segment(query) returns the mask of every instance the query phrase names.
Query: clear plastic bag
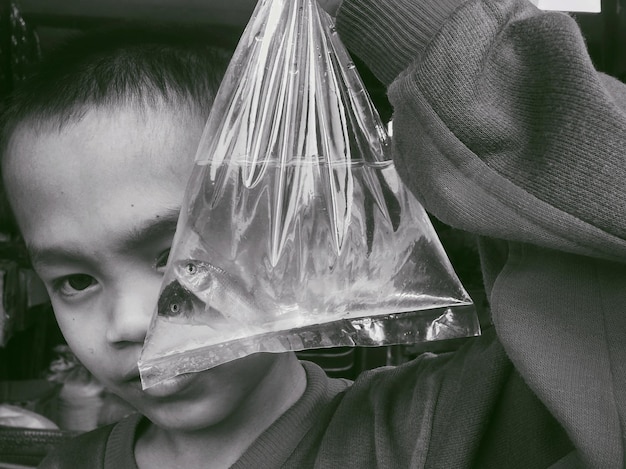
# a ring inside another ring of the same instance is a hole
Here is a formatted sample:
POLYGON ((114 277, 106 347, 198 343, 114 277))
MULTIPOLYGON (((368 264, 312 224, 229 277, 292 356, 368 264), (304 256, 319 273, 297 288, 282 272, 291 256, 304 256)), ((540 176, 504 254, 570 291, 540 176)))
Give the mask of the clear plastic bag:
POLYGON ((384 345, 477 335, 480 329, 471 300, 456 276, 424 210, 400 179, 389 156, 389 139, 354 66, 339 39, 331 18, 312 0, 260 0, 231 60, 200 142, 157 307, 139 362, 144 388, 181 373, 200 371, 257 352, 272 352, 347 345, 384 345))

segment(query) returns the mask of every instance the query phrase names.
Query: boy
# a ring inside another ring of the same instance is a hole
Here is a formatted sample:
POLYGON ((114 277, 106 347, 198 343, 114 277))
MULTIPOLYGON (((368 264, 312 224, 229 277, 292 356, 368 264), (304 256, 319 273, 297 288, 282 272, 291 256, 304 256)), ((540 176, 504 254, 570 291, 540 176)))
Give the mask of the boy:
MULTIPOLYGON (((48 458, 43 467, 474 467, 622 467, 624 460, 624 327, 626 235, 623 175, 626 123, 619 103, 626 95, 618 83, 593 71, 573 21, 562 14, 541 14, 525 0, 344 1, 336 20, 342 38, 390 87, 390 98, 395 107, 394 132, 395 158, 402 175, 430 211, 448 223, 480 234, 486 281, 498 337, 491 330, 453 355, 425 355, 403 366, 364 374, 354 383, 327 379, 315 365, 297 363, 292 354, 252 356, 202 373, 177 378, 149 393, 140 391, 135 363, 156 298, 177 212, 199 134, 208 97, 189 92, 189 83, 204 84, 197 74, 152 80, 138 54, 92 75, 93 85, 82 99, 60 94, 52 79, 28 90, 34 102, 44 97, 43 105, 21 107, 7 128, 2 170, 8 195, 37 270, 48 286, 60 326, 75 352, 92 373, 145 414, 83 436, 48 458), (127 86, 106 87, 100 80, 108 76, 131 80, 127 86), (91 99, 92 90, 105 90, 98 99, 91 99)), ((77 77, 67 69, 57 85, 77 77)))
POLYGON ((214 436, 202 435, 203 446, 210 450, 216 467, 229 466, 251 441, 303 393, 304 371, 293 355, 256 355, 206 373, 180 377, 142 393, 136 362, 153 310, 183 194, 207 113, 229 57, 225 50, 202 46, 207 38, 179 39, 176 32, 156 36, 156 43, 146 34, 127 29, 81 39, 66 48, 66 55, 45 66, 31 87, 40 93, 22 97, 22 108, 6 150, 6 185, 17 216, 35 268, 47 286, 60 328, 77 357, 108 387, 161 427, 172 430, 169 436, 146 429, 135 450, 139 467, 176 467, 170 457, 184 468, 198 465, 190 445, 180 446, 175 435, 182 427, 191 441, 209 427, 214 436), (29 179, 32 190, 22 191, 21 182, 29 179), (116 40, 127 45, 124 50, 115 47, 116 40))

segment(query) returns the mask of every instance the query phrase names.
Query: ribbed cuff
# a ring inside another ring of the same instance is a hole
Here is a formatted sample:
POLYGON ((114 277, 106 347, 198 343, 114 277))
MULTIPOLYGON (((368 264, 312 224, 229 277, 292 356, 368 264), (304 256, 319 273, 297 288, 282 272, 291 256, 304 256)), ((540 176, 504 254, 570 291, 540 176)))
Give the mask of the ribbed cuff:
POLYGON ((336 22, 342 40, 350 51, 364 61, 371 70, 385 85, 389 85, 412 61, 421 56, 430 41, 445 21, 465 0, 344 0, 338 11, 336 22))

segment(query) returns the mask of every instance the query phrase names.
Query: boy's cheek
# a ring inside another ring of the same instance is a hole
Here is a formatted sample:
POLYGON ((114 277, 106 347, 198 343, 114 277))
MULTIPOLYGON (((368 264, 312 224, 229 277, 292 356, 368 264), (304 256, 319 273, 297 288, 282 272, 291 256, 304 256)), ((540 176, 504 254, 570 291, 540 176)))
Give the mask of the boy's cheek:
MULTIPOLYGON (((60 329, 65 339, 72 350, 77 355, 82 354, 82 349, 88 346, 83 346, 83 343, 88 342, 90 335, 89 328, 84 325, 82 321, 78 320, 75 315, 54 312, 60 329)), ((92 345, 88 347, 90 348, 95 351, 96 344, 92 342, 92 345)))
POLYGON ((62 330, 68 345, 76 357, 85 368, 104 386, 109 387, 113 384, 112 377, 115 370, 111 368, 111 363, 109 359, 109 355, 106 350, 103 350, 99 344, 90 339, 88 332, 81 335, 72 330, 68 333, 62 330))
POLYGON ((67 311, 62 308, 55 306, 53 301, 53 307, 58 325, 66 341, 73 352, 84 365, 93 373, 91 361, 103 358, 101 350, 102 339, 93 331, 101 330, 104 334, 104 325, 99 326, 88 319, 81 314, 67 311))

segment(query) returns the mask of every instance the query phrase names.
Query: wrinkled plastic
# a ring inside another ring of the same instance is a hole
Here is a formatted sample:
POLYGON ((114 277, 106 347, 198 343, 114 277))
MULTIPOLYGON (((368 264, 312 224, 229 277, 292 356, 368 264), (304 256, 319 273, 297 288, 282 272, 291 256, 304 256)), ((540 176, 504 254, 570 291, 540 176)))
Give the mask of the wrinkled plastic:
POLYGON ((454 272, 423 209, 399 178, 389 154, 389 139, 352 62, 336 34, 331 18, 311 0, 261 0, 244 32, 219 91, 200 142, 157 307, 139 362, 143 386, 148 387, 176 375, 205 369, 257 352, 272 352, 347 345, 384 345, 478 335, 479 325, 470 299, 454 272))

